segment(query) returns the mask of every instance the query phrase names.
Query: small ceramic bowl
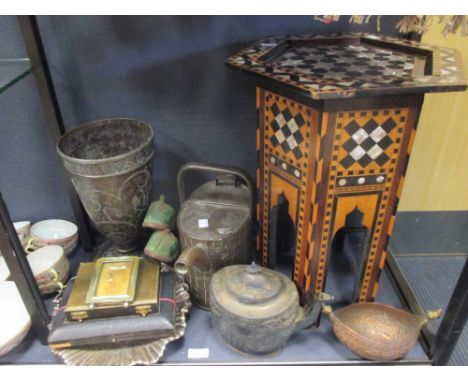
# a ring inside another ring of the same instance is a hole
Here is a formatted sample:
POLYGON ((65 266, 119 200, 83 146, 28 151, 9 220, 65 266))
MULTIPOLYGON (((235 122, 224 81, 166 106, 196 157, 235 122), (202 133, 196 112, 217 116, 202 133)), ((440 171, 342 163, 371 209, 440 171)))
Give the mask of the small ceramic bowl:
POLYGON ((78 242, 78 227, 73 223, 65 220, 55 219, 50 219, 48 220, 41 221, 32 225, 30 231, 30 238, 27 243, 26 250, 31 251, 49 245, 58 245, 63 248, 66 256, 70 254, 76 246, 78 242))
POLYGON ((21 243, 24 247, 26 244, 27 238, 29 235, 29 233, 31 225, 30 221, 20 221, 18 222, 14 222, 13 224, 21 243))
POLYGON ((31 253, 28 257, 28 259, 32 272, 40 290, 43 295, 51 293, 60 290, 68 278, 69 274, 69 263, 67 258, 65 257, 63 249, 61 246, 53 245, 48 245, 40 248, 31 253))
POLYGON ((62 275, 59 275, 59 279, 55 281, 54 280, 47 283, 38 283, 38 287, 40 291, 41 295, 45 296, 50 294, 53 293, 59 292, 64 286, 65 285, 69 275, 69 268, 67 268, 67 272, 62 275))

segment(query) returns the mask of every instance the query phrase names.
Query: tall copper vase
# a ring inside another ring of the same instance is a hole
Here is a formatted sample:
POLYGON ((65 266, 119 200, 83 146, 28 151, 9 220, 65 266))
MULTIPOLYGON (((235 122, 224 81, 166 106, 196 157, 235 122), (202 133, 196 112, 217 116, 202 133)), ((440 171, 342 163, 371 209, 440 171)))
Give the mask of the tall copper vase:
POLYGON ((151 187, 151 162, 153 154, 153 130, 147 123, 131 119, 107 119, 82 125, 65 134, 57 144, 57 150, 85 209, 98 230, 113 244, 103 255, 108 256, 117 253, 130 253, 136 250, 136 245, 145 211, 148 207, 151 187))

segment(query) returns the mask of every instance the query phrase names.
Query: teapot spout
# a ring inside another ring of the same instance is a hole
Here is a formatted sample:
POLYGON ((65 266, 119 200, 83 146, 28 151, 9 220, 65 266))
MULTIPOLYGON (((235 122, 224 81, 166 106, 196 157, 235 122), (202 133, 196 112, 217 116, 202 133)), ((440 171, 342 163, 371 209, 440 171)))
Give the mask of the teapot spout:
POLYGON ((296 320, 294 328, 293 333, 311 326, 316 323, 321 311, 322 304, 326 302, 331 302, 334 297, 324 292, 322 292, 314 298, 313 302, 301 309, 296 320))
POLYGON ((183 276, 189 272, 191 267, 197 268, 200 272, 204 273, 208 273, 211 269, 211 262, 209 256, 208 251, 206 247, 199 245, 187 248, 183 251, 177 260, 174 265, 174 269, 179 275, 183 276))

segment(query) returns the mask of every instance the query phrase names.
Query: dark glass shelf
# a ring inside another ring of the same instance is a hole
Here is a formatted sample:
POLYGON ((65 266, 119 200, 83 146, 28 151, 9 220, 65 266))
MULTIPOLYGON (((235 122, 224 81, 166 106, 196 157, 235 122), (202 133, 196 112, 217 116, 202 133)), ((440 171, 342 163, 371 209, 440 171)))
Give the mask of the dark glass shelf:
POLYGON ((29 74, 32 70, 29 58, 22 58, 20 59, 0 59, 0 94, 13 85, 29 74))
MULTIPOLYGON (((210 313, 196 308, 192 307, 187 318, 187 328, 184 336, 176 341, 169 343, 159 363, 174 365, 194 364, 213 365, 324 365, 377 365, 382 363, 362 360, 346 348, 340 343, 332 331, 330 323, 326 317, 322 317, 319 329, 306 329, 292 336, 282 351, 268 356, 247 356, 230 349, 223 341, 213 327, 211 321, 210 313), (191 358, 191 349, 203 349, 202 353, 208 353, 208 358, 191 358)), ((63 361, 54 355, 47 346, 41 345, 31 330, 21 344, 0 359, 0 364, 59 364, 63 361)), ((351 296, 352 290, 351 278, 331 272, 327 282, 327 291, 336 297, 333 306, 342 305, 351 296)), ((377 301, 398 307, 402 307, 397 293, 393 286, 387 273, 383 271, 377 301)), ((403 359, 385 363, 400 365, 430 364, 431 362, 419 341, 403 359)), ((85 252, 81 248, 77 248, 70 259, 72 275, 76 273, 79 262, 91 260, 91 254, 85 252)), ((46 303, 51 311, 53 306, 52 298, 47 298, 46 303)))

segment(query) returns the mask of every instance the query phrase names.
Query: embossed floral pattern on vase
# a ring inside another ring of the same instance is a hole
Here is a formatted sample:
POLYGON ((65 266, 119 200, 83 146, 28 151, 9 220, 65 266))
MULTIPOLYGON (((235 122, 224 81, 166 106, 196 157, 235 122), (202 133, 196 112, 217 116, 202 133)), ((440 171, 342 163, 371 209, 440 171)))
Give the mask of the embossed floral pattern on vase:
POLYGON ((58 151, 67 170, 70 174, 72 182, 87 212, 99 231, 110 240, 116 249, 124 251, 132 250, 136 241, 144 214, 149 204, 149 196, 151 188, 151 161, 153 154, 152 141, 153 137, 152 128, 143 122, 127 119, 109 119, 83 125, 64 135, 58 144, 58 151))

